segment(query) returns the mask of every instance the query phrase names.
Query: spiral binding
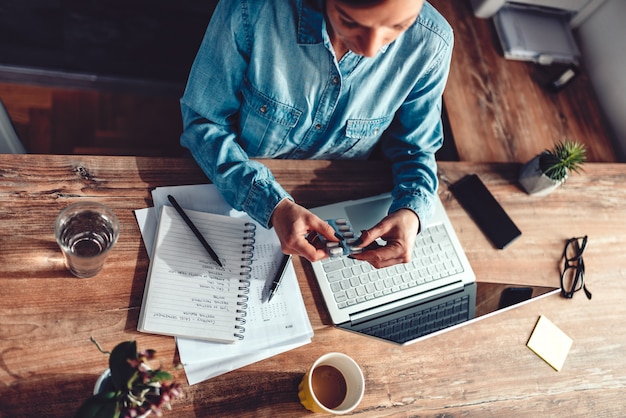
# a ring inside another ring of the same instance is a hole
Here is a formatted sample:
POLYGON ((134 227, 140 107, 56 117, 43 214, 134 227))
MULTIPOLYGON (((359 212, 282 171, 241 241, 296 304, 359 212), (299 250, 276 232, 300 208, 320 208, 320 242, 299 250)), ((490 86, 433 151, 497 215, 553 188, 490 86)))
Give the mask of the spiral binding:
POLYGON ((238 295, 239 300, 237 304, 238 307, 236 313, 239 315, 235 318, 240 323, 235 326, 236 331, 234 335, 240 340, 244 339, 245 326, 247 311, 248 306, 250 282, 252 269, 252 263, 254 252, 256 225, 252 223, 246 223, 244 231, 244 242, 242 252, 241 278, 239 280, 240 285, 238 289, 241 292, 238 295))

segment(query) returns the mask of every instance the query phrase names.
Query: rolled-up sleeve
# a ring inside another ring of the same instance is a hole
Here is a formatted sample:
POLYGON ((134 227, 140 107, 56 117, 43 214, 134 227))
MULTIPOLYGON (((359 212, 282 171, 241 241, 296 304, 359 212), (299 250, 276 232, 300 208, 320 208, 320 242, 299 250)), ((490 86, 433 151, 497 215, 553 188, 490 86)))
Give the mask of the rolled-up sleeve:
POLYGON ((429 44, 438 46, 429 65, 429 69, 417 82, 413 90, 396 113, 394 120, 383 140, 383 150, 392 163, 394 186, 392 193, 394 199, 390 209, 390 213, 405 207, 412 210, 419 216, 422 225, 427 225, 434 212, 433 203, 438 186, 437 168, 435 153, 443 145, 443 130, 441 118, 443 92, 447 81, 453 45, 453 39, 451 29, 448 37, 429 44))
POLYGON ((271 214, 278 203, 285 198, 291 198, 287 192, 277 183, 269 169, 260 163, 251 160, 239 144, 237 120, 241 102, 240 87, 249 64, 252 35, 249 31, 249 18, 246 14, 246 8, 238 1, 220 1, 216 8, 192 67, 185 91, 181 101, 181 109, 183 124, 182 145, 189 149, 198 164, 212 182, 216 185, 227 202, 236 209, 244 211, 262 225, 269 226, 271 214))

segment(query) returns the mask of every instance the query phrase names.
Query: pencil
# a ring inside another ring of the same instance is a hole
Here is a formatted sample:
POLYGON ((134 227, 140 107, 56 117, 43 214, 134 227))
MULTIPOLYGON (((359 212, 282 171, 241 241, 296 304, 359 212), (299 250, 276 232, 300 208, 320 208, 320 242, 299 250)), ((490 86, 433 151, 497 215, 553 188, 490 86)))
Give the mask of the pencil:
POLYGON ((213 260, 221 267, 223 266, 217 255, 205 239, 204 237, 184 211, 182 207, 178 203, 172 195, 168 195, 168 199, 171 203, 200 242, 207 251, 213 260))

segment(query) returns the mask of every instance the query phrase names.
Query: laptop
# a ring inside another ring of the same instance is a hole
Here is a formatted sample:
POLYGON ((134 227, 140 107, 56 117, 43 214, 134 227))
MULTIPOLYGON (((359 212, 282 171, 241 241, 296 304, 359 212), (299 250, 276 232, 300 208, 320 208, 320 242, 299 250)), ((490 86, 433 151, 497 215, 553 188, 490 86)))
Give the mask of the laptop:
MULTIPOLYGON (((464 252, 441 202, 438 196, 435 200, 435 212, 432 220, 417 236, 411 262, 380 269, 373 268, 369 263, 352 259, 345 255, 333 256, 311 264, 333 324, 340 328, 403 345, 409 344, 474 318, 476 301, 476 284, 475 275, 464 252)), ((314 213, 325 220, 347 220, 354 231, 369 229, 386 216, 392 201, 392 196, 388 193, 362 199, 341 202, 310 209, 314 213)))

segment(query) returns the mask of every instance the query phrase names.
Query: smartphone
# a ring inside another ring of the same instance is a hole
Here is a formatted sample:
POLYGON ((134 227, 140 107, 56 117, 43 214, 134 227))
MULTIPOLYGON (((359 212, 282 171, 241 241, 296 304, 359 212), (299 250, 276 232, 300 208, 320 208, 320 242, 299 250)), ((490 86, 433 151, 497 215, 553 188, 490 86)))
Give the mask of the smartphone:
POLYGON ((499 305, 499 309, 505 308, 530 299, 532 297, 533 289, 530 287, 508 287, 502 291, 500 300, 499 305))
POLYGON ((521 232, 484 184, 476 174, 471 174, 464 177, 453 184, 449 188, 460 203, 473 219, 485 235, 493 244, 497 249, 503 249, 521 235, 521 232))

